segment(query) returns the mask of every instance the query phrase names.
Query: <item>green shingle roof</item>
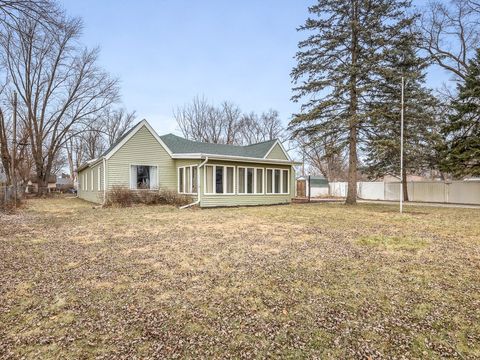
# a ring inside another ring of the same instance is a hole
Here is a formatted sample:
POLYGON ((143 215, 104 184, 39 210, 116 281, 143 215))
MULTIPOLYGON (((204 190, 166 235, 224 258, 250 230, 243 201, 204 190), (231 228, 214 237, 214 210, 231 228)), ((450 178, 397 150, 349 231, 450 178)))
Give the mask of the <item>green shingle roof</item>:
POLYGON ((272 140, 245 146, 207 143, 189 140, 183 138, 172 134, 169 134, 160 136, 161 139, 173 154, 180 154, 199 153, 217 155, 238 156, 243 157, 264 158, 276 141, 277 140, 272 140))

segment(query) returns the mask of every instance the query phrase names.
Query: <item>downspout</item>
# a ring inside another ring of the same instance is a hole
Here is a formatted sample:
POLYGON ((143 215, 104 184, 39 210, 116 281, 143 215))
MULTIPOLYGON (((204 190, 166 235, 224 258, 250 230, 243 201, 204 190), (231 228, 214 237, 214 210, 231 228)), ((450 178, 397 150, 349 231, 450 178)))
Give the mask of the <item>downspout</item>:
POLYGON ((180 207, 180 209, 184 209, 199 204, 201 199, 200 179, 200 170, 208 161, 208 156, 206 156, 205 160, 198 166, 197 175, 197 200, 194 202, 190 204, 180 207))
POLYGON ((104 156, 103 161, 103 195, 103 205, 107 204, 106 203, 106 159, 104 156))

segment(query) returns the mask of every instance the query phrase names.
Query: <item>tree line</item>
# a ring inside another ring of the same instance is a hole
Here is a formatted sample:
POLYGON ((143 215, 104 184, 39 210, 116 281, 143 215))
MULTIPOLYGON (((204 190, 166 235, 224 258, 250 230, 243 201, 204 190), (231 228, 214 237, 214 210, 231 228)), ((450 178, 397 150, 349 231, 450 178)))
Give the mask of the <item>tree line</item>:
POLYGON ((457 178, 480 175, 480 136, 479 79, 480 2, 473 0, 433 1, 421 8, 414 8, 409 0, 319 0, 309 10, 310 16, 298 30, 308 35, 299 43, 296 58, 297 64, 291 74, 294 85, 292 99, 300 104, 300 111, 294 115, 289 125, 292 135, 302 146, 304 155, 310 164, 331 179, 345 175, 349 183, 346 204, 356 203, 356 183, 360 175, 376 178, 389 174, 398 176, 404 184, 404 198, 408 200, 406 181, 408 174, 436 173, 443 178, 450 176, 457 178), (426 85, 426 75, 433 67, 448 72, 456 86, 431 89, 426 85), (400 175, 400 97, 402 76, 405 82, 404 171, 400 175))
POLYGON ((8 182, 13 184, 13 178, 25 184, 32 175, 38 183, 40 193, 46 193, 48 178, 68 164, 72 178, 80 163, 97 156, 132 124, 135 114, 119 107, 119 82, 98 65, 99 48, 89 49, 81 44, 82 20, 68 16, 56 2, 48 0, 23 0, 19 1, 0 1, 0 73, 1 77, 0 100, 0 149, 1 163, 8 182))

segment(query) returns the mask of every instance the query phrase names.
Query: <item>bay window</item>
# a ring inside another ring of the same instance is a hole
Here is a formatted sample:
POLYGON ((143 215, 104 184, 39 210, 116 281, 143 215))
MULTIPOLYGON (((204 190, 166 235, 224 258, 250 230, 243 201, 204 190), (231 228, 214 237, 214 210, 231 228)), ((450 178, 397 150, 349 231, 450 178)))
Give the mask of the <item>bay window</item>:
POLYGON ((235 190, 234 175, 234 166, 206 165, 205 168, 204 190, 206 194, 234 194, 235 190))
POLYGON ((186 194, 196 194, 197 190, 198 178, 197 179, 198 168, 195 164, 190 166, 178 167, 178 192, 186 194))

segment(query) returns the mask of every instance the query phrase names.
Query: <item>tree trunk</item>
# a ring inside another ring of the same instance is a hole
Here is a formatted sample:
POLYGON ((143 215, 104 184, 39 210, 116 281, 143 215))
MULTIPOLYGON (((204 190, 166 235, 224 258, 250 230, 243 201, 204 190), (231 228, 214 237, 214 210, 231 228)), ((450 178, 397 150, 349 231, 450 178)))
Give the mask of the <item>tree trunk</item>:
POLYGON ((44 176, 37 176, 37 184, 38 188, 37 192, 37 196, 45 196, 48 192, 48 178, 46 179, 45 180, 44 176))
POLYGON ((349 81, 350 90, 349 121, 349 158, 348 181, 348 186, 346 202, 347 205, 355 205, 357 196, 357 119, 358 98, 357 89, 357 71, 358 39, 358 4, 357 0, 352 0, 352 26, 351 53, 351 73, 349 81))
POLYGON ((407 170, 403 169, 402 180, 401 179, 403 186, 403 201, 409 201, 408 193, 407 180, 407 176, 406 171, 407 170))

